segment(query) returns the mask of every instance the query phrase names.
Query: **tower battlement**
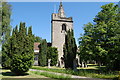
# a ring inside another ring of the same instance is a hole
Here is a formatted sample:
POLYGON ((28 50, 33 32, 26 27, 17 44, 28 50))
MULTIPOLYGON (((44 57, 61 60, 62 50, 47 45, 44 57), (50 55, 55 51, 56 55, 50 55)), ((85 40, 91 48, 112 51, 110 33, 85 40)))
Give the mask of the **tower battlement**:
POLYGON ((55 20, 59 21, 57 20, 62 21, 64 21, 73 22, 72 17, 67 17, 69 18, 65 17, 61 17, 57 14, 59 13, 53 13, 52 16, 52 21, 57 21, 55 20))
POLYGON ((63 50, 63 46, 65 42, 65 39, 66 31, 73 29, 73 22, 72 17, 69 17, 67 18, 64 11, 63 6, 61 1, 59 8, 58 13, 53 13, 51 19, 51 33, 52 35, 51 36, 52 40, 51 38, 52 43, 52 47, 56 47, 58 51, 58 66, 63 67, 64 65, 63 50))

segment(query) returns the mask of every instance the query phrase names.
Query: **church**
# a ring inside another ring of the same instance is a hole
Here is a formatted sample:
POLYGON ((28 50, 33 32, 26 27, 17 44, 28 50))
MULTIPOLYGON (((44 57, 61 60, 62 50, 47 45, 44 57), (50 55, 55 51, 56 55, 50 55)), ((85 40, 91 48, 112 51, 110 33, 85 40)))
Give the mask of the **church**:
POLYGON ((58 66, 60 66, 64 65, 63 56, 63 46, 65 42, 65 39, 66 31, 70 29, 73 29, 73 22, 72 17, 67 17, 69 18, 66 17, 62 3, 61 1, 60 3, 58 13, 54 13, 52 14, 51 27, 51 36, 52 40, 51 38, 52 43, 52 47, 56 47, 58 50, 58 66))
MULTIPOLYGON (((56 47, 58 50, 58 62, 57 66, 64 67, 63 54, 63 46, 65 42, 65 39, 66 31, 70 30, 68 29, 73 29, 73 22, 72 17, 66 17, 62 3, 61 1, 60 3, 58 13, 52 13, 51 18, 51 45, 52 47, 56 47)), ((37 47, 36 49, 36 46, 38 46, 38 43, 34 43, 34 52, 36 53, 36 51, 38 53, 39 52, 37 47)), ((36 57, 35 59, 36 64, 37 62, 36 61, 37 59, 36 57)), ((37 57, 37 55, 35 54, 35 56, 37 57)))

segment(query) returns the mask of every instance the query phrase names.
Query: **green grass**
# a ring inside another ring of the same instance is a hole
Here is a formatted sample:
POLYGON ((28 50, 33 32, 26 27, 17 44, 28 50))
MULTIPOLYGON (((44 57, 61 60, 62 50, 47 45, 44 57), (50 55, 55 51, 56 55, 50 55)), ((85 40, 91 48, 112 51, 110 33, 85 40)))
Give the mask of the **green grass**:
POLYGON ((42 72, 30 71, 23 75, 19 75, 19 76, 14 74, 8 69, 3 69, 1 70, 2 74, 0 77, 1 78, 3 78, 3 80, 5 79, 9 79, 10 78, 16 80, 14 79, 18 80, 16 79, 24 80, 31 78, 31 79, 34 78, 43 78, 43 80, 46 80, 46 78, 50 79, 51 80, 53 80, 49 78, 53 78, 55 79, 54 80, 57 79, 59 78, 62 79, 60 78, 65 79, 69 78, 72 76, 68 76, 60 75, 50 74, 46 72, 44 72, 40 73, 42 72), (21 78, 22 78, 23 79, 21 79, 21 78))
POLYGON ((47 72, 43 72, 35 71, 30 71, 30 72, 38 75, 42 75, 50 78, 59 79, 67 79, 72 77, 69 76, 59 75, 55 74, 51 74, 47 72))
POLYGON ((22 75, 18 75, 20 76, 13 74, 15 73, 13 73, 8 69, 3 69, 1 70, 2 76, 1 74, 0 78, 47 78, 45 77, 40 75, 36 75, 30 72, 30 71, 22 75))
POLYGON ((113 71, 109 72, 104 69, 106 68, 104 67, 93 66, 86 68, 79 68, 78 71, 74 72, 76 71, 71 70, 67 70, 62 68, 63 69, 54 68, 56 67, 52 68, 50 68, 35 66, 33 66, 32 69, 35 69, 48 71, 62 73, 70 74, 74 75, 83 76, 95 78, 101 78, 110 79, 115 78, 119 76, 118 73, 119 72, 111 72, 113 71))

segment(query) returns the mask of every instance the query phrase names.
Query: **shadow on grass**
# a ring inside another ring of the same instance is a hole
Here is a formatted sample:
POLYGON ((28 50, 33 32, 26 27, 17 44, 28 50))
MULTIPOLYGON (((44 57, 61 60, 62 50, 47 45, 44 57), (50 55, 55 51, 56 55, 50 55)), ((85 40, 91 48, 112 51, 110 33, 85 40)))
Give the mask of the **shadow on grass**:
POLYGON ((9 72, 2 72, 2 75, 5 76, 25 76, 29 75, 29 73, 25 73, 20 75, 16 75, 15 73, 9 72))
POLYGON ((109 70, 105 67, 101 67, 97 66, 96 68, 98 69, 78 69, 78 71, 80 71, 90 73, 103 74, 116 74, 114 75, 118 74, 118 71, 111 71, 109 70))
POLYGON ((85 72, 92 73, 90 72, 94 73, 98 73, 98 70, 94 69, 78 69, 79 72, 85 72))

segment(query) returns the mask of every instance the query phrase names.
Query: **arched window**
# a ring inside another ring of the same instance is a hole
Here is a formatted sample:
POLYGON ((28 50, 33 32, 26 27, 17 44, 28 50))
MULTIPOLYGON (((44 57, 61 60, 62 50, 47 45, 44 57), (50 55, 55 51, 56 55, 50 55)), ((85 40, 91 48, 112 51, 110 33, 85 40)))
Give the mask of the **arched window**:
POLYGON ((62 24, 62 30, 66 31, 66 25, 64 24, 62 24))

